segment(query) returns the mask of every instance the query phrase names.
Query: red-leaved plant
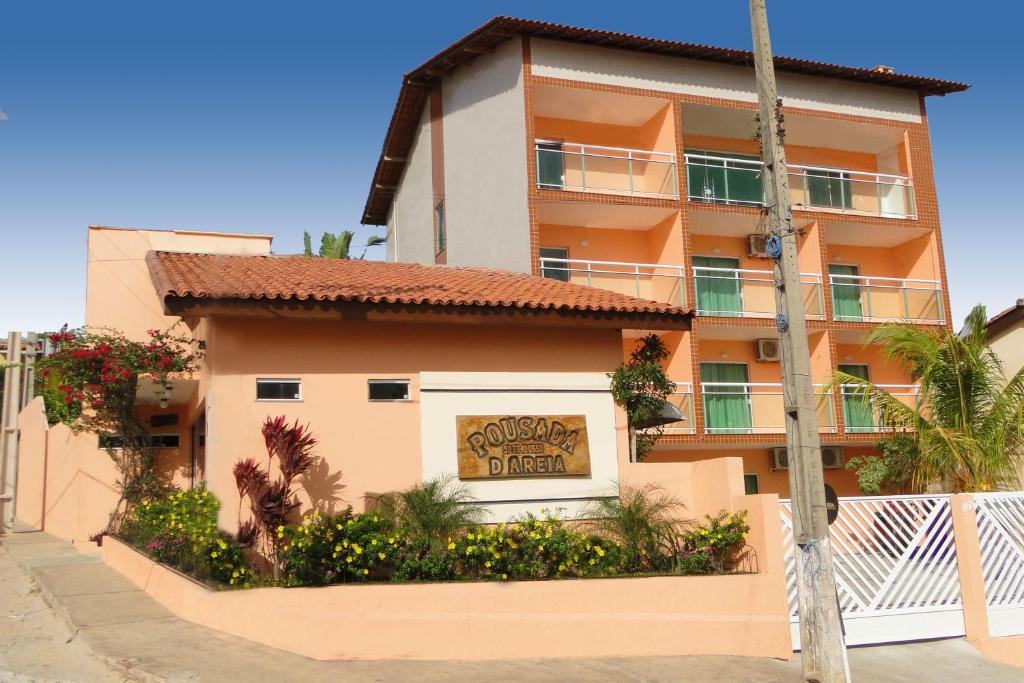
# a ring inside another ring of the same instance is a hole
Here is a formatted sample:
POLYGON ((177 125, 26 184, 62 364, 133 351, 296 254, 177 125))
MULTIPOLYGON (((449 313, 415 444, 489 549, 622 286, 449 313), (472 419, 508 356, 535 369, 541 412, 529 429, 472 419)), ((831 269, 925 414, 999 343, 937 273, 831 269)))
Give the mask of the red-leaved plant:
POLYGON ((279 573, 278 555, 288 517, 300 504, 292 487, 294 480, 310 470, 316 460, 311 452, 318 441, 310 434, 308 426, 301 426, 297 420, 290 426, 284 416, 274 418, 268 417, 262 428, 267 454, 267 466, 265 471, 251 458, 237 462, 233 471, 239 495, 239 528, 237 542, 259 553, 271 563, 275 580, 279 573), (252 517, 244 523, 241 519, 242 500, 248 500, 252 517), (280 477, 271 481, 270 476, 275 460, 280 477))

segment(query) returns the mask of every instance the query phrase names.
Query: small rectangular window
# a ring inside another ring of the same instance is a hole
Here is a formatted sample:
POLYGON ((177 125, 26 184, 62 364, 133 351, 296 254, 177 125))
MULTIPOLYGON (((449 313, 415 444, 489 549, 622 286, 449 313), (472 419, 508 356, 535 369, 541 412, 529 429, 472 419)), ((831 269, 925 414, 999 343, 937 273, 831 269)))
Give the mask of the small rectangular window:
POLYGON ((435 206, 434 211, 435 245, 435 250, 436 254, 440 254, 446 250, 446 227, 445 204, 443 200, 435 206))
POLYGON ((748 495, 754 495, 759 493, 759 483, 757 474, 744 474, 744 479, 745 493, 748 495))
POLYGON ((385 380, 369 380, 368 385, 368 395, 370 401, 406 401, 410 399, 409 386, 409 380, 385 380))
POLYGON ((296 401, 301 400, 301 382, 297 379, 257 379, 256 392, 256 400, 275 401, 296 401))

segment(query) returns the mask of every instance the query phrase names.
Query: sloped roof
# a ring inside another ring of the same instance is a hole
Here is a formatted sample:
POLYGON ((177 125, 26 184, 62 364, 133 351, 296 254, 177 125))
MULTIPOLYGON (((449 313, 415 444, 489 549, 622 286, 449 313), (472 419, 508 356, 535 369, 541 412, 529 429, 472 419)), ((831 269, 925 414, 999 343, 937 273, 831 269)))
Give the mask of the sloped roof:
POLYGON ((646 322, 668 324, 674 329, 687 328, 691 314, 678 306, 617 294, 617 293, 504 270, 290 256, 239 256, 153 251, 146 258, 155 289, 166 307, 171 301, 221 300, 263 302, 316 302, 332 304, 360 304, 455 308, 467 310, 503 309, 568 314, 586 318, 591 313, 605 320, 619 318, 625 323, 646 322))
MULTIPOLYGON (((361 222, 368 225, 384 225, 394 193, 394 187, 400 180, 418 125, 421 113, 431 89, 445 74, 516 36, 531 36, 597 46, 746 66, 753 66, 752 51, 651 38, 628 34, 504 16, 498 16, 476 29, 403 76, 402 84, 370 188, 361 222)), ((963 91, 971 86, 965 83, 865 68, 844 66, 813 60, 775 55, 774 64, 777 71, 835 78, 914 90, 924 95, 943 95, 963 91)))

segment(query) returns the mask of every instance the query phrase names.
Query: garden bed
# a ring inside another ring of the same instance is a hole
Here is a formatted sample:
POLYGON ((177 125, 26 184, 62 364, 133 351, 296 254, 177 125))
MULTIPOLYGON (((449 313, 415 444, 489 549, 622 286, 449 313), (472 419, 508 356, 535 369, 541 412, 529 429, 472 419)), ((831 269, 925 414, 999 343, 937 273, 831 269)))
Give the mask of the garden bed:
POLYGON ((653 656, 716 654, 788 658, 791 653, 788 615, 776 606, 776 577, 765 574, 599 578, 573 580, 394 584, 352 584, 307 588, 262 588, 214 591, 158 563, 114 537, 105 538, 102 548, 102 559, 182 619, 241 637, 320 660, 398 658, 441 660, 568 657, 653 656))

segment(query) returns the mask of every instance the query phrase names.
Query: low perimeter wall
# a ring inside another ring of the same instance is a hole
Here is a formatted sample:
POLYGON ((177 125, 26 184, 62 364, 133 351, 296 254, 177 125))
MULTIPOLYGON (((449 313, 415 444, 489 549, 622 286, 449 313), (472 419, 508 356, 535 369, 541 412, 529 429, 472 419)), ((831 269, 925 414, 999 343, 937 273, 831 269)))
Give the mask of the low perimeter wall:
POLYGON ((115 539, 104 538, 101 558, 178 616, 194 623, 320 660, 402 658, 440 660, 472 660, 520 658, 699 655, 706 654, 791 658, 789 621, 779 577, 772 573, 713 576, 559 580, 530 582, 345 585, 310 588, 264 588, 213 592, 161 565, 115 539))

